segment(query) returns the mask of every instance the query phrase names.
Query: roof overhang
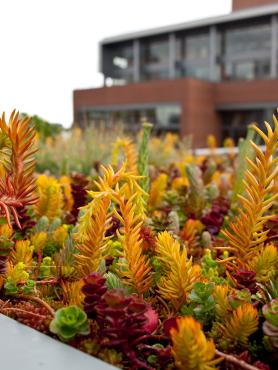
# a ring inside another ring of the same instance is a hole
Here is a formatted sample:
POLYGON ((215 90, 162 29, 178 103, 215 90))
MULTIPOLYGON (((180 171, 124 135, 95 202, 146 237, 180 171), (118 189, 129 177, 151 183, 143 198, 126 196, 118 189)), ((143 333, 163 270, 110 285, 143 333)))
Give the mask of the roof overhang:
POLYGON ((250 8, 230 13, 226 15, 214 17, 211 17, 203 19, 167 26, 150 29, 142 31, 134 32, 107 38, 103 39, 100 43, 104 45, 112 43, 120 42, 152 36, 166 33, 175 32, 197 28, 221 24, 238 21, 265 16, 268 16, 274 14, 278 14, 278 4, 272 4, 270 5, 250 8))

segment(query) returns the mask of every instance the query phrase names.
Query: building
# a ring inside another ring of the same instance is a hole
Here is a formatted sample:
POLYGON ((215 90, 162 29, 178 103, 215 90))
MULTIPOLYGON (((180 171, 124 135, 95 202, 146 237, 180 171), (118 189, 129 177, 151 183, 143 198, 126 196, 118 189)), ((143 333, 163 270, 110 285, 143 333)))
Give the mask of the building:
POLYGON ((74 120, 81 127, 85 127, 92 121, 96 123, 102 121, 116 123, 120 121, 126 122, 130 128, 137 128, 143 116, 154 123, 157 131, 178 131, 183 135, 193 134, 193 142, 195 147, 205 146, 207 134, 213 134, 220 140, 227 136, 231 136, 236 140, 245 134, 247 124, 256 121, 261 125, 264 118, 270 119, 274 109, 278 104, 278 1, 264 0, 233 0, 233 11, 227 15, 112 37, 104 40, 100 44, 100 70, 104 76, 104 86, 100 88, 85 89, 74 91, 74 120))

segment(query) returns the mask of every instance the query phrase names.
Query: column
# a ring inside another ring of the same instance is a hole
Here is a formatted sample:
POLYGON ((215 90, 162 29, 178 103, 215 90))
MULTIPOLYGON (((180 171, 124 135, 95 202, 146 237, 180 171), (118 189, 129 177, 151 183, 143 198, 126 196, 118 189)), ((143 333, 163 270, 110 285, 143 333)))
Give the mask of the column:
POLYGON ((210 79, 211 81, 215 81, 216 79, 216 28, 215 26, 211 26, 209 30, 209 61, 210 75, 210 79))
POLYGON ((133 72, 133 76, 134 82, 139 82, 140 78, 140 41, 138 40, 134 40, 133 43, 133 53, 134 61, 133 72))
POLYGON ((175 35, 174 33, 170 33, 169 36, 169 77, 170 79, 174 79, 176 74, 175 73, 175 68, 176 46, 176 42, 175 35))
POLYGON ((278 20, 277 15, 273 15, 271 18, 271 78, 277 78, 277 61, 278 43, 278 20))

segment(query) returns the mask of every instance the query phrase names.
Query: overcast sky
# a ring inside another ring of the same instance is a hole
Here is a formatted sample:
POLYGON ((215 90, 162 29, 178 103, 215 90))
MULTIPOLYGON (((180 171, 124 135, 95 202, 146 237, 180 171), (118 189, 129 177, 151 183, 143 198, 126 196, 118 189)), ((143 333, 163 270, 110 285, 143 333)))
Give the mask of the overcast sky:
POLYGON ((106 37, 128 32, 135 31, 218 15, 227 14, 231 9, 231 0, 116 0, 0 0, 0 44, 1 48, 0 65, 0 113, 5 110, 7 115, 14 108, 32 115, 36 114, 52 122, 62 123, 66 128, 72 124, 72 91, 76 88, 96 87, 101 85, 103 80, 101 75, 98 71, 98 42, 106 37))

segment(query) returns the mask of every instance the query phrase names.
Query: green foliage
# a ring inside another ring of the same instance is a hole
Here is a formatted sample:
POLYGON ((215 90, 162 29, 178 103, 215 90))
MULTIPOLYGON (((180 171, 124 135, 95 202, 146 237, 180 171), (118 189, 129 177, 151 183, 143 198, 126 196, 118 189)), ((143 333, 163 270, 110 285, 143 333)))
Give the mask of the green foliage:
POLYGON ((251 299, 252 297, 250 291, 247 289, 244 289, 240 290, 236 290, 231 294, 229 298, 229 302, 232 308, 235 309, 242 305, 244 303, 251 303, 251 299))
POLYGON ((155 258, 152 258, 151 262, 153 266, 154 270, 154 279, 155 283, 158 283, 161 277, 162 273, 162 264, 160 260, 154 257, 155 258))
MULTIPOLYGON (((36 115, 35 114, 32 118, 32 123, 34 126, 36 130, 39 135, 40 140, 45 143, 46 138, 51 137, 55 137, 55 136, 60 134, 63 130, 63 126, 60 124, 49 123, 49 122, 43 119, 36 115)), ((29 118, 29 116, 25 113, 22 115, 29 118)))
POLYGON ((49 226, 49 220, 47 216, 42 216, 38 221, 36 225, 35 230, 37 232, 43 231, 47 231, 49 226))
POLYGON ((193 289, 189 295, 189 303, 182 306, 181 311, 182 316, 193 316, 200 322, 207 326, 215 316, 215 302, 213 296, 214 287, 214 283, 206 283, 198 282, 194 284, 193 289))
POLYGON ((267 321, 272 325, 278 328, 278 298, 275 298, 277 299, 273 299, 269 304, 263 306, 263 314, 267 321))
POLYGON ((28 280, 22 287, 22 289, 21 287, 23 293, 29 295, 27 294, 32 294, 34 291, 36 284, 34 280, 28 280))
POLYGON ((234 184, 232 197, 231 199, 232 203, 236 203, 238 198, 237 197, 238 194, 242 194, 244 191, 244 184, 243 182, 246 171, 248 167, 248 164, 246 160, 246 156, 252 160, 253 159, 255 154, 253 148, 251 144, 251 140, 255 141, 254 140, 255 134, 256 134, 254 130, 250 127, 249 126, 247 133, 247 135, 245 139, 241 139, 239 143, 238 166, 236 173, 236 177, 235 184, 234 184))
POLYGON ((143 123, 143 127, 142 138, 139 148, 138 167, 138 174, 145 177, 140 180, 140 185, 145 192, 149 192, 149 166, 148 168, 149 157, 148 144, 152 127, 153 125, 149 123, 143 123))
POLYGON ((51 322, 49 327, 51 332, 58 335, 61 340, 66 341, 73 339, 77 335, 89 335, 90 331, 89 325, 86 313, 81 309, 77 306, 69 306, 60 309, 55 312, 55 317, 51 322))
POLYGON ((203 256, 202 265, 202 275, 207 278, 211 280, 210 281, 216 283, 214 284, 220 285, 225 283, 225 279, 223 277, 219 276, 219 266, 217 262, 212 258, 211 252, 208 248, 203 256))
POLYGON ((17 284, 13 281, 10 280, 6 282, 4 286, 5 290, 5 294, 8 295, 16 294, 18 291, 17 284))
POLYGON ((31 280, 27 280, 25 284, 21 286, 16 284, 16 282, 8 279, 4 286, 6 295, 11 295, 19 293, 22 293, 27 295, 33 293, 35 288, 35 281, 31 280))
POLYGON ((45 142, 40 142, 40 147, 36 156, 37 162, 36 168, 38 172, 50 171, 54 175, 58 176, 70 174, 72 172, 80 172, 86 175, 95 174, 95 171, 99 164, 108 164, 111 156, 111 148, 116 139, 117 136, 121 136, 122 130, 117 125, 117 129, 108 131, 107 129, 90 127, 82 132, 80 129, 74 129, 70 131, 65 135, 56 136, 51 143, 45 142))
POLYGON ((267 301, 271 301, 273 299, 278 298, 278 279, 274 280, 268 280, 270 281, 266 284, 258 283, 257 284, 263 292, 265 296, 267 301))
POLYGON ((115 274, 109 271, 108 273, 104 274, 104 276, 103 276, 106 280, 106 284, 109 290, 113 289, 117 289, 120 288, 125 289, 126 286, 122 283, 121 279, 115 274))
POLYGON ((48 257, 44 257, 41 264, 39 273, 39 277, 40 279, 49 278, 51 275, 52 260, 51 257, 47 256, 48 257))

